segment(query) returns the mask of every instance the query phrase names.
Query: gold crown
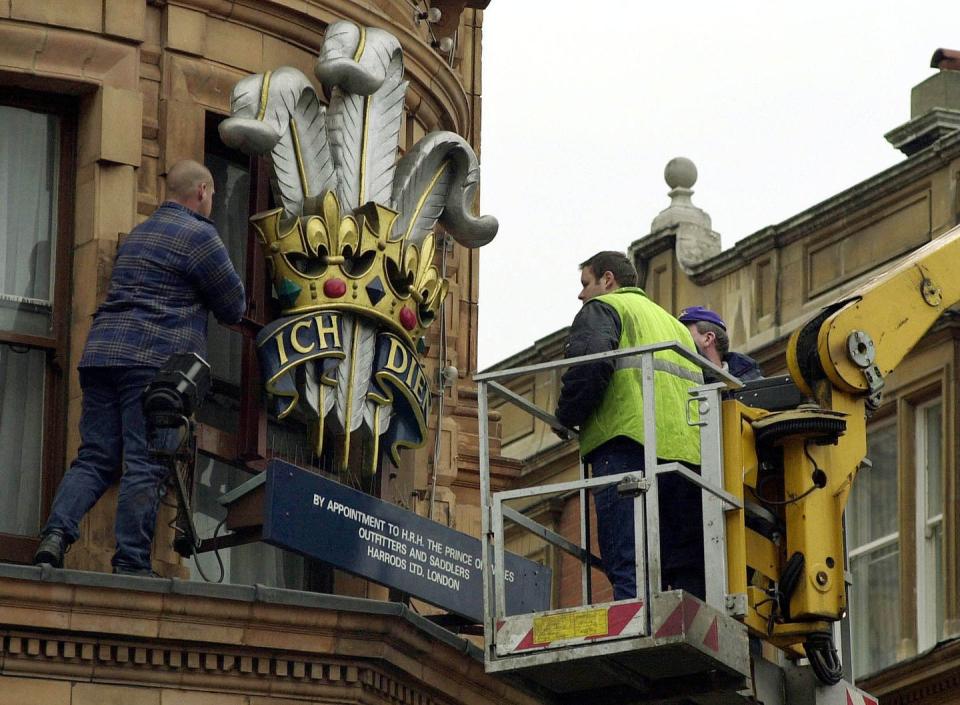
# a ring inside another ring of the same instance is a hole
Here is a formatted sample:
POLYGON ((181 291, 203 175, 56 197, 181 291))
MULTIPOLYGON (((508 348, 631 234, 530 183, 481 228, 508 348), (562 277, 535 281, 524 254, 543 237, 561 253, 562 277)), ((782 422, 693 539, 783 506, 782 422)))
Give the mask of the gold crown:
POLYGON ((331 190, 322 199, 321 215, 308 215, 297 218, 281 232, 282 207, 252 217, 284 315, 331 309, 349 311, 377 319, 413 344, 433 321, 447 292, 448 285, 432 262, 435 248, 434 234, 430 232, 420 244, 405 242, 405 238, 389 239, 398 212, 371 201, 355 210, 355 215, 342 215, 339 200, 331 190))

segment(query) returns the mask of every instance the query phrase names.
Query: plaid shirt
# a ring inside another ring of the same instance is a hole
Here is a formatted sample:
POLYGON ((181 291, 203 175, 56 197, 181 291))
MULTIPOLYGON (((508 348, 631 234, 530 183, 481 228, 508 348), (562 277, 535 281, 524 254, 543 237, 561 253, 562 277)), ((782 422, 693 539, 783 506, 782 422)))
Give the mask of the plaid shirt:
POLYGON ((193 351, 205 357, 208 311, 212 312, 221 323, 231 324, 239 322, 245 310, 245 297, 243 285, 212 222, 184 206, 169 201, 164 203, 145 221, 134 229, 119 247, 113 269, 108 295, 96 312, 79 367, 119 367, 138 366, 161 367, 173 353, 193 351))

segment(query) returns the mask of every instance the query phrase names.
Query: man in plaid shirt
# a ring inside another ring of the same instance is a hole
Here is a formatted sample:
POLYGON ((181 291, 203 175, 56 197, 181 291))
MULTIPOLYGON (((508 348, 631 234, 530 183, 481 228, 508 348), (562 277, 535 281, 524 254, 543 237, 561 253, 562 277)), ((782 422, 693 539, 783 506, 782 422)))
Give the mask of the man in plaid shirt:
POLYGON ((81 447, 57 492, 33 562, 62 567, 65 549, 78 538, 78 523, 108 488, 123 463, 115 528, 117 546, 112 561, 114 573, 152 576, 150 554, 165 466, 150 457, 141 399, 143 391, 172 353, 193 352, 205 357, 208 313, 212 312, 220 323, 238 324, 245 310, 245 295, 241 281, 210 218, 214 188, 212 176, 203 165, 189 160, 176 163, 166 175, 167 200, 124 240, 117 252, 108 295, 96 313, 79 366, 83 400, 80 423, 81 447))

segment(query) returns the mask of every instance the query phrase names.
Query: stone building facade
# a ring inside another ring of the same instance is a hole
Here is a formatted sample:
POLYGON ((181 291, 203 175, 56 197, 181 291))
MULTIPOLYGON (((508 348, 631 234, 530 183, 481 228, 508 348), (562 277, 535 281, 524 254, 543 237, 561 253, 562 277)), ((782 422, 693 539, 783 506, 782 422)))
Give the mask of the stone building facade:
MULTIPOLYGON (((299 702, 428 703, 534 703, 532 695, 486 676, 476 646, 437 627, 408 606, 387 600, 387 590, 256 543, 221 550, 224 585, 203 583, 196 568, 172 552, 171 508, 162 509, 152 564, 166 581, 110 575, 115 489, 90 512, 61 572, 29 566, 39 529, 67 463, 77 447, 81 395, 76 368, 95 308, 105 295, 117 242, 164 200, 164 174, 175 161, 189 157, 209 164, 217 183, 216 222, 252 299, 246 324, 211 331, 210 354, 216 380, 198 428, 199 457, 194 498, 200 532, 208 537, 223 516, 215 498, 262 469, 268 458, 283 457, 307 466, 314 462, 302 429, 279 422, 264 410, 253 341, 257 329, 273 317, 264 265, 246 218, 270 206, 266 168, 222 144, 216 125, 230 113, 231 87, 248 74, 291 65, 310 77, 326 26, 339 19, 385 29, 400 39, 408 83, 401 134, 401 151, 433 129, 460 133, 479 151, 482 10, 490 0, 434 0, 441 21, 427 21, 424 3, 387 0, 0 0, 0 379, 0 496, 0 703, 59 705, 87 703, 245 705, 285 705, 299 702)), ((442 389, 424 449, 407 454, 401 469, 381 483, 382 496, 461 530, 478 532, 476 396, 463 376, 442 389)), ((434 380, 440 368, 475 369, 479 254, 447 242, 436 259, 451 283, 442 322, 429 332, 426 365, 434 380)), ((208 553, 200 566, 216 578, 218 562, 208 553)), ((504 479, 516 474, 519 463, 503 460, 504 479)))
MULTIPOLYGON (((668 166, 671 206, 655 217, 649 234, 625 245, 640 274, 642 288, 663 307, 676 315, 685 306, 706 305, 722 315, 731 335, 731 348, 757 357, 767 375, 786 374, 785 347, 790 334, 824 306, 842 298, 907 254, 960 224, 960 67, 956 52, 940 50, 931 63, 938 71, 912 90, 911 120, 885 136, 907 156, 901 162, 778 224, 764 228, 722 251, 708 217, 690 201, 695 173, 668 166)), ((957 524, 960 475, 957 404, 960 327, 952 309, 919 342, 905 361, 886 380, 882 407, 868 422, 868 448, 873 467, 859 475, 847 507, 848 548, 854 583, 851 595, 853 669, 860 686, 887 703, 954 703, 960 652, 960 549, 957 524)), ((503 455, 522 461, 521 484, 532 485, 575 480, 580 472, 575 442, 561 442, 546 425, 503 401, 490 404, 501 421, 503 455)), ((519 529, 512 540, 513 550, 542 558, 560 576, 554 598, 559 606, 580 604, 580 562, 519 529)), ((579 500, 574 493, 527 506, 525 512, 574 541, 579 538, 579 500)), ((507 386, 545 409, 554 410, 561 380, 559 371, 513 378, 507 386)), ((567 330, 559 330, 494 366, 498 370, 561 358, 567 330)), ((594 602, 612 597, 604 576, 593 571, 594 602)))

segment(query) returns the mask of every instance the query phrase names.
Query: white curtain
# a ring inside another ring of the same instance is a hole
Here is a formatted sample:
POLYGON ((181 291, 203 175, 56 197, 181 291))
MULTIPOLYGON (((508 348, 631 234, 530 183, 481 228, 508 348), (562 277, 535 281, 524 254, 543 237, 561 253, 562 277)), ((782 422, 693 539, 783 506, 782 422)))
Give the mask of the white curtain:
POLYGON ((42 464, 42 434, 44 375, 46 363, 44 351, 38 350, 22 350, 16 353, 8 346, 0 345, 0 532, 21 535, 36 535, 40 527, 40 484, 42 464))
POLYGON ((7 106, 0 106, 0 279, 0 532, 34 536, 39 528, 39 512, 44 384, 46 353, 41 350, 3 343, 5 333, 19 333, 43 336, 51 334, 55 242, 56 238, 59 126, 58 117, 7 106))
POLYGON ((50 335, 54 264, 53 255, 56 236, 59 126, 58 117, 0 105, 0 231, 0 329, 43 336, 50 335))

